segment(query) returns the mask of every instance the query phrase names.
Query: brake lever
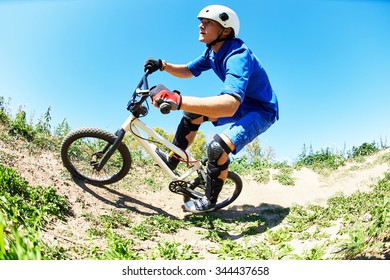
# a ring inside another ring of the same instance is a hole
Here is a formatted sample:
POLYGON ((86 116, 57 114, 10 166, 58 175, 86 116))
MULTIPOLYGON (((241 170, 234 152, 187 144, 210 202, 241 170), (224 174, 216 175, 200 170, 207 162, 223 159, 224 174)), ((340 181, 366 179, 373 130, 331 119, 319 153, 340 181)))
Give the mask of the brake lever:
POLYGON ((143 90, 139 88, 137 88, 135 92, 136 92, 137 95, 142 96, 149 96, 150 92, 150 90, 148 89, 143 90))

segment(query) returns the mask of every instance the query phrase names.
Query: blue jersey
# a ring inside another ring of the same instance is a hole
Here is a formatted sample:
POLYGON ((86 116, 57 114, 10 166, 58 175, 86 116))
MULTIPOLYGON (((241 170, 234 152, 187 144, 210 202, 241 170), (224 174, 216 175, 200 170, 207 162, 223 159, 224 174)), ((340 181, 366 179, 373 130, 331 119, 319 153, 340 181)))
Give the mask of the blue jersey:
POLYGON ((235 38, 224 42, 224 43, 217 53, 208 48, 201 56, 187 64, 188 68, 194 76, 198 76, 204 71, 212 69, 223 82, 223 87, 220 94, 230 94, 239 100, 241 105, 238 111, 239 115, 244 115, 250 112, 255 111, 261 112, 263 116, 272 122, 279 118, 278 109, 278 100, 272 88, 267 74, 257 57, 245 44, 242 40, 235 38))

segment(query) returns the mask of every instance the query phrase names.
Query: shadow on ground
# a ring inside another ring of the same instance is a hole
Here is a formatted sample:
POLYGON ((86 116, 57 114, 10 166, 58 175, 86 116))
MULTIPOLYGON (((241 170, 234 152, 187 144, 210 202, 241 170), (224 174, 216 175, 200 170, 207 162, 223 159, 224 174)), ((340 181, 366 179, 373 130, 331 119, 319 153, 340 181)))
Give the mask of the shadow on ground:
POLYGON ((272 204, 267 204, 263 203, 258 206, 234 206, 227 209, 200 215, 187 215, 185 219, 196 226, 199 226, 200 222, 204 222, 202 227, 207 229, 217 231, 219 236, 225 239, 235 240, 247 236, 260 234, 271 228, 280 224, 290 212, 290 208, 285 208, 281 206, 272 204), (221 221, 225 224, 234 224, 234 231, 231 231, 225 228, 220 227, 221 221), (237 229, 241 229, 238 232, 237 229))
POLYGON ((103 202, 114 207, 119 208, 126 209, 135 213, 145 216, 159 215, 163 215, 171 218, 172 219, 178 219, 176 217, 163 210, 158 207, 154 206, 147 202, 141 201, 130 196, 129 196, 105 186, 100 186, 98 188, 109 192, 118 198, 115 200, 111 200, 99 194, 93 190, 88 186, 84 182, 74 178, 74 182, 82 189, 86 192, 103 202), (138 208, 133 206, 127 205, 129 204, 142 206, 138 208), (146 209, 144 211, 140 210, 140 208, 146 209))
MULTIPOLYGON (((245 228, 240 232, 236 234, 227 233, 227 238, 236 239, 249 235, 253 235, 261 233, 280 224, 290 212, 290 209, 279 205, 262 203, 258 206, 246 205, 237 205, 216 211, 202 214, 190 214, 185 215, 184 219, 195 226, 198 226, 201 221, 204 228, 214 230, 218 228, 217 224, 221 221, 226 224, 240 223, 245 224, 251 223, 252 226, 245 228)), ((105 186, 99 186, 99 188, 108 192, 116 197, 115 200, 106 198, 106 196, 99 194, 81 180, 74 179, 75 183, 82 189, 97 199, 109 205, 117 208, 126 209, 140 215, 147 216, 162 215, 171 219, 176 220, 180 218, 167 212, 157 206, 153 206, 149 202, 145 202, 122 193, 105 186)))

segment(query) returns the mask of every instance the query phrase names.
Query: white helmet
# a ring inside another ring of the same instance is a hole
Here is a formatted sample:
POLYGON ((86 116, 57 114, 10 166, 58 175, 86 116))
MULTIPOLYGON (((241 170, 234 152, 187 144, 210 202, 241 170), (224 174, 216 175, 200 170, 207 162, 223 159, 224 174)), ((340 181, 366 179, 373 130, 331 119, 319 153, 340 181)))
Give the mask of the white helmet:
POLYGON ((237 38, 239 32, 240 26, 239 18, 235 12, 229 8, 225 6, 219 5, 211 5, 204 8, 199 12, 198 17, 200 20, 201 18, 210 19, 216 21, 221 24, 224 28, 231 28, 234 30, 234 34, 237 38))

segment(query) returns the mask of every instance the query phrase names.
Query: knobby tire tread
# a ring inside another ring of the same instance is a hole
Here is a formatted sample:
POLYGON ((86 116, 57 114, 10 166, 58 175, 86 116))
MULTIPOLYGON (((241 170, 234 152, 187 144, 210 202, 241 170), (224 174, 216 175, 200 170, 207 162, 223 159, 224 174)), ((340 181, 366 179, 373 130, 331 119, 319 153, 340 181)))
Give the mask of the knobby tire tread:
POLYGON ((85 128, 80 128, 73 131, 68 134, 64 139, 61 148, 61 156, 63 164, 68 171, 75 177, 87 183, 99 186, 100 185, 111 184, 116 182, 124 178, 127 174, 131 167, 131 156, 129 151, 127 147, 122 141, 118 147, 118 151, 120 152, 123 161, 121 170, 110 178, 105 180, 98 180, 89 178, 88 176, 79 172, 73 165, 68 156, 68 152, 69 148, 73 142, 79 139, 89 137, 99 138, 112 144, 114 143, 117 137, 113 134, 109 132, 99 128, 92 128, 89 127, 85 128))
POLYGON ((231 171, 228 171, 228 174, 227 179, 228 179, 232 180, 235 184, 235 189, 231 197, 221 202, 217 203, 215 208, 214 211, 216 211, 225 207, 229 205, 237 199, 240 194, 242 190, 243 185, 240 176, 235 173, 231 171))

